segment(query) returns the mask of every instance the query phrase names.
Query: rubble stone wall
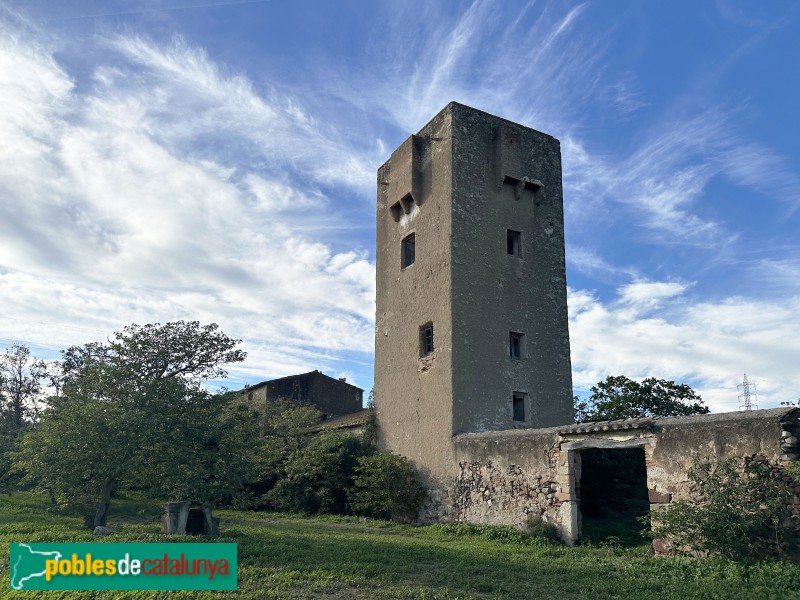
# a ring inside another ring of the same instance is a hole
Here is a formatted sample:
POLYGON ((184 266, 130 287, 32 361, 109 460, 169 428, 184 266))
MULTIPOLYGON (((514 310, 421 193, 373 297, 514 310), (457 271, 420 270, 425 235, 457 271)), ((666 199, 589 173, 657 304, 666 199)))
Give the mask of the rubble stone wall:
MULTIPOLYGON (((647 486, 652 510, 676 501, 694 497, 688 472, 697 460, 719 461, 731 458, 768 463, 778 477, 791 481, 784 469, 800 455, 800 409, 773 409, 759 411, 588 424, 573 427, 463 434, 452 438, 457 462, 452 488, 437 492, 438 503, 428 514, 429 520, 449 520, 522 526, 533 517, 557 524, 566 542, 573 541, 580 533, 580 450, 590 448, 643 448, 647 470, 647 486)), ((800 520, 800 486, 796 486, 792 509, 800 520)))
POLYGON ((531 516, 554 522, 560 502, 557 498, 559 487, 556 478, 555 462, 557 455, 558 429, 538 429, 534 430, 517 430, 480 434, 464 434, 456 437, 454 441, 458 466, 453 493, 453 514, 454 520, 512 525, 523 525, 531 516))

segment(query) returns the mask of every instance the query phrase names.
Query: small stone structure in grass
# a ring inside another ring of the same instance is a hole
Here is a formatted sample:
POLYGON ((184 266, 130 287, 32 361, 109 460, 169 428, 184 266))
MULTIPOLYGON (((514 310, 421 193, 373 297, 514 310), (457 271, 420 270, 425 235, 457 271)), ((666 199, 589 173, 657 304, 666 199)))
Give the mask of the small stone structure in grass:
POLYGON ((98 526, 93 530, 93 534, 99 536, 105 536, 112 535, 116 533, 113 529, 103 526, 98 526))
POLYGON ((203 507, 201 503, 189 501, 171 502, 166 504, 164 513, 162 517, 162 533, 173 534, 202 535, 219 535, 219 518, 213 517, 211 508, 203 507))

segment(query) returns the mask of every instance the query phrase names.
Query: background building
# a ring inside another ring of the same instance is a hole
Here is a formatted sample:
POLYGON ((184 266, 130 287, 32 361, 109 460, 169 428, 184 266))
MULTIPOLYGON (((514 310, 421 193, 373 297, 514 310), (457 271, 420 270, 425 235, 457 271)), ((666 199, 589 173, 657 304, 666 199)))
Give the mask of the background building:
POLYGON ((269 404, 280 399, 284 399, 315 406, 322 412, 325 419, 344 416, 361 411, 363 407, 363 390, 346 382, 345 378, 335 379, 316 370, 311 372, 266 381, 244 388, 240 392, 252 406, 261 411, 265 410, 269 404))

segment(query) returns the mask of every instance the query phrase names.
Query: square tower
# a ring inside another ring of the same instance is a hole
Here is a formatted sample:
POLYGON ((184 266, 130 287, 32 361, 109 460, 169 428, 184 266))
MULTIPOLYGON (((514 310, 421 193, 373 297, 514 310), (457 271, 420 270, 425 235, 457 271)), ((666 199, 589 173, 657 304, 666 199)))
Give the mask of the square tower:
POLYGON ((432 475, 453 471, 450 438, 459 433, 553 426, 572 422, 572 389, 566 294, 560 143, 546 134, 453 102, 436 115, 419 133, 408 138, 378 170, 376 275, 377 289, 375 363, 375 395, 380 438, 382 445, 411 459, 432 475))

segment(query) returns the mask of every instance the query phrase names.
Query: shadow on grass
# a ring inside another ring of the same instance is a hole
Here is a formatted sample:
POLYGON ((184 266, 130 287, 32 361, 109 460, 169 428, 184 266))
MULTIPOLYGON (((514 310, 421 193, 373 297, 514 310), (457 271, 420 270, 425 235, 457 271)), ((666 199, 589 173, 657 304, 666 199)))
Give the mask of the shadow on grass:
POLYGON ((613 513, 615 512, 606 511, 597 516, 585 517, 582 522, 582 532, 579 544, 600 547, 616 547, 626 549, 636 548, 649 549, 651 545, 651 539, 649 533, 649 519, 647 515, 643 516, 637 512, 613 513))

